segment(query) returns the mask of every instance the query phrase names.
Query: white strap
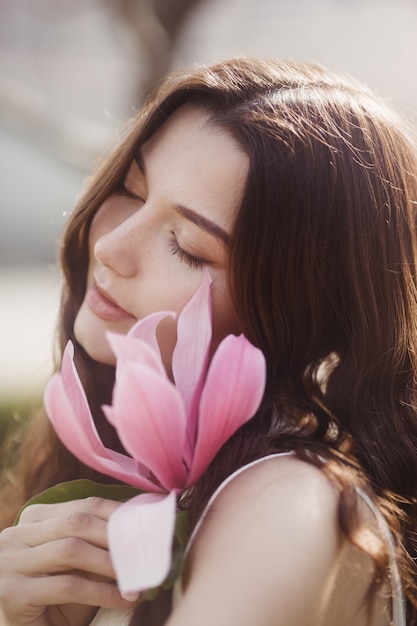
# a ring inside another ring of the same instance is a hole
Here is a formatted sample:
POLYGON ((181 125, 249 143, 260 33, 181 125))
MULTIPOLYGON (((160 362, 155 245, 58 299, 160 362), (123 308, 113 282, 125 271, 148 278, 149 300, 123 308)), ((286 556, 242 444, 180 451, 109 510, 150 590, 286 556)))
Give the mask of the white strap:
POLYGON ((395 554, 395 547, 392 534, 385 519, 380 511, 375 504, 362 489, 356 488, 357 493, 361 497, 373 514, 378 524, 380 530, 385 539, 389 549, 389 568, 391 577, 392 599, 392 614, 393 626, 406 626, 406 617, 405 600, 395 554))

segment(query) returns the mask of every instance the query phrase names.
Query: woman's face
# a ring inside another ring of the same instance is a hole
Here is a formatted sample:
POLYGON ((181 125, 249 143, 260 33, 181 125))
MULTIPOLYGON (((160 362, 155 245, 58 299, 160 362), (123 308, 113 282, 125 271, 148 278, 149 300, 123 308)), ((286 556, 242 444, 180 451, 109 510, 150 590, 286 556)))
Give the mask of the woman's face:
MULTIPOLYGON (((133 161, 125 177, 123 189, 107 198, 94 217, 89 236, 90 261, 88 271, 86 295, 75 321, 75 336, 91 357, 103 363, 114 364, 115 360, 104 333, 109 330, 124 334, 140 319, 151 313, 162 310, 181 311, 201 284, 204 267, 212 277, 213 348, 228 334, 239 332, 239 323, 231 302, 226 280, 228 264, 228 240, 241 202, 248 169, 248 158, 229 134, 215 126, 205 124, 209 117, 199 109, 186 106, 177 110, 143 146, 138 162, 133 161)), ((172 351, 176 341, 175 321, 166 318, 158 327, 158 337, 164 362, 169 372, 172 351)))

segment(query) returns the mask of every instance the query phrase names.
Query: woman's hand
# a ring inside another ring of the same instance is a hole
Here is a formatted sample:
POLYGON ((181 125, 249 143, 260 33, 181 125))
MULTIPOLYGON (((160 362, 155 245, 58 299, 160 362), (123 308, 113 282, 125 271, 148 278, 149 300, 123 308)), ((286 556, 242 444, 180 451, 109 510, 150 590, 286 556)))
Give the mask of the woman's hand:
POLYGON ((114 501, 93 497, 87 499, 55 504, 41 504, 29 506, 23 511, 18 525, 4 530, 0 535, 0 626, 84 626, 89 623, 98 607, 120 608, 133 605, 122 599, 114 581, 115 577, 108 550, 106 529, 109 516, 120 504, 114 501))

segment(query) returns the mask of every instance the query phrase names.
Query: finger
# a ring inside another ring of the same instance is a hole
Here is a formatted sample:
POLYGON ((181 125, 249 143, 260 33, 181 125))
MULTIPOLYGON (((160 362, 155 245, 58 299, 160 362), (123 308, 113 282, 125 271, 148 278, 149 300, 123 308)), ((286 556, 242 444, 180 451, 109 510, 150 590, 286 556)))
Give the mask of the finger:
POLYGON ((116 578, 108 551, 93 545, 81 539, 72 537, 68 537, 30 548, 17 550, 8 554, 7 567, 10 571, 32 577, 48 575, 67 571, 76 570, 105 577, 113 580, 116 578))
POLYGON ((63 515, 78 511, 93 515, 101 519, 107 520, 110 516, 122 503, 93 496, 80 500, 76 500, 51 504, 34 504, 25 508, 22 513, 19 520, 19 525, 29 524, 34 523, 55 517, 59 517, 63 515))
POLYGON ((0 553, 4 553, 29 547, 34 547, 67 537, 73 537, 80 538, 98 547, 107 548, 107 521, 88 514, 87 513, 75 511, 60 517, 56 517, 30 524, 4 529, 0 534, 0 553))
POLYGON ((101 606, 105 608, 120 608, 132 606, 133 603, 122 598, 115 584, 103 581, 90 580, 76 574, 59 575, 29 579, 22 576, 18 581, 15 577, 9 583, 9 590, 6 583, 2 585, 1 595, 4 600, 3 605, 5 613, 12 615, 22 615, 46 606, 73 603, 91 606, 101 606), (16 595, 16 584, 20 590, 16 595))
POLYGON ((107 521, 84 512, 75 511, 61 517, 57 517, 33 524, 24 526, 20 529, 23 543, 29 547, 33 547, 59 539, 67 537, 71 537, 80 538, 98 547, 107 548, 108 543, 107 536, 107 521))

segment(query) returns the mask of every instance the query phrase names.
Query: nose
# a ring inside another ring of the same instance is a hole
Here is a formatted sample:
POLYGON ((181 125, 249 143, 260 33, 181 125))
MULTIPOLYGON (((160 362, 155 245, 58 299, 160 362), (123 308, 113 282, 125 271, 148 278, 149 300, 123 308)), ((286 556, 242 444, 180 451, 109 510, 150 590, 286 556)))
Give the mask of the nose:
POLYGON ((93 254, 96 260, 102 265, 112 270, 121 276, 128 278, 135 276, 138 273, 140 257, 143 252, 144 244, 146 237, 144 232, 146 225, 140 224, 136 213, 122 220, 115 221, 114 219, 109 221, 105 220, 100 224, 94 225, 93 232, 93 254))

